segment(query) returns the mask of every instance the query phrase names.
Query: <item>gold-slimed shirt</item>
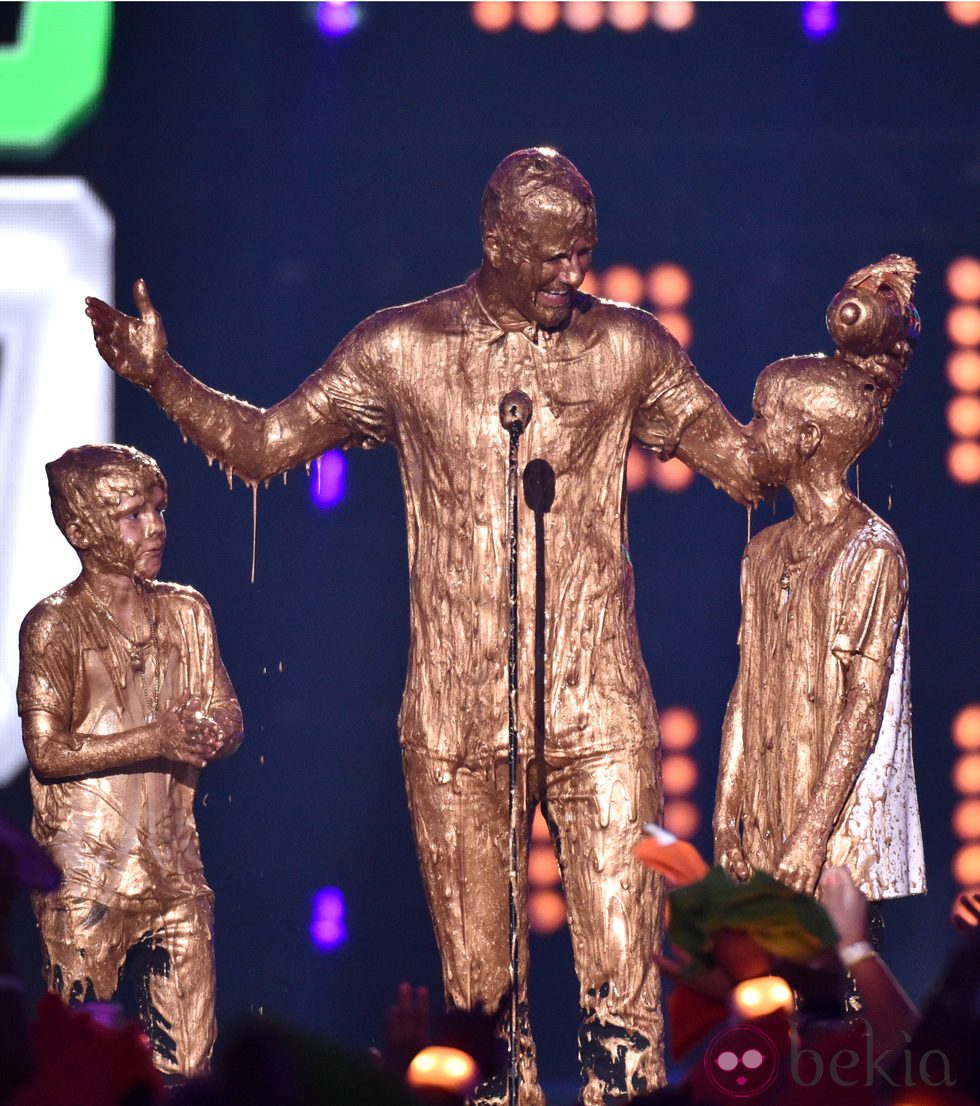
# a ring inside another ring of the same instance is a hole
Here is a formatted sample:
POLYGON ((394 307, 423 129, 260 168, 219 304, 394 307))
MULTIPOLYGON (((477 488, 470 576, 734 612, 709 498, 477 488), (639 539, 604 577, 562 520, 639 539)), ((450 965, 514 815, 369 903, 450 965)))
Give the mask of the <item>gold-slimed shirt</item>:
MULTIPOLYGON (((72 734, 115 734, 144 725, 155 693, 155 665, 160 671, 159 717, 186 688, 200 696, 206 714, 219 708, 238 715, 237 699, 219 655, 211 612, 205 600, 193 589, 170 583, 148 584, 160 652, 148 655, 143 675, 132 671, 128 644, 77 580, 34 606, 22 626, 18 705, 21 715, 34 709, 50 713, 72 734)), ((42 779, 32 771, 33 835, 63 871, 65 886, 73 894, 115 907, 173 900, 207 892, 192 805, 200 771, 190 765, 161 758, 81 777, 42 779)))

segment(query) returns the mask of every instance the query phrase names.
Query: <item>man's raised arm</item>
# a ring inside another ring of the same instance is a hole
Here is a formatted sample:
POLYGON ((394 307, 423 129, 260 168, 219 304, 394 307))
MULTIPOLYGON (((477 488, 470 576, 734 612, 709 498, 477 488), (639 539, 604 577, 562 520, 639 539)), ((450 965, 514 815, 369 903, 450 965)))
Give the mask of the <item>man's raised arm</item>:
POLYGON ((140 318, 129 316, 94 297, 87 298, 86 312, 92 323, 97 349, 114 372, 148 390, 161 408, 204 453, 249 482, 268 479, 347 441, 383 440, 383 413, 369 395, 358 395, 357 375, 353 364, 355 339, 350 335, 325 364, 289 396, 267 410, 206 387, 169 356, 162 319, 151 303, 145 283, 139 279, 133 287, 140 318))

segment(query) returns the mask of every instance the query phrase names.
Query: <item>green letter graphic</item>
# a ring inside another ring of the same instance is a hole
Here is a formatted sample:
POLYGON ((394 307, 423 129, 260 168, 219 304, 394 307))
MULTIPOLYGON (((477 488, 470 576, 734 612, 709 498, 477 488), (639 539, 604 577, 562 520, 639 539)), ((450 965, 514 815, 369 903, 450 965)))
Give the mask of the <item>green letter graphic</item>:
POLYGON ((23 3, 19 40, 11 46, 0 47, 0 148, 49 148, 78 122, 97 99, 103 87, 111 32, 112 4, 107 2, 39 2, 23 3))

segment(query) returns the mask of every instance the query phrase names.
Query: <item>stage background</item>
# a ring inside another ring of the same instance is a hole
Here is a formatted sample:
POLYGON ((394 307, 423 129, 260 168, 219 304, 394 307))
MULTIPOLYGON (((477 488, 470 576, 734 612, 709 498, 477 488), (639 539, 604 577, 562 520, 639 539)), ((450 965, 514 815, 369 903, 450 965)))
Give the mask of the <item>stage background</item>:
MULTIPOLYGON (((690 29, 533 33, 518 25, 493 35, 474 26, 470 4, 363 4, 353 33, 330 40, 317 29, 316 5, 119 4, 102 105, 47 156, 5 156, 2 175, 84 176, 115 218, 116 302, 129 310, 131 280, 143 275, 165 320, 174 356, 210 384, 267 406, 290 392, 366 314, 460 282, 479 264, 478 208, 483 184, 499 159, 519 146, 553 144, 580 166, 597 195, 600 237, 595 268, 677 261, 691 274, 692 359, 740 420, 749 419, 752 385, 762 366, 784 355, 830 349, 823 309, 848 272, 892 250, 918 259, 923 340, 878 441, 861 465, 862 497, 896 529, 910 560, 915 745, 931 893, 888 910, 885 955, 913 995, 921 998, 952 947, 951 719, 976 693, 976 490, 947 476, 946 267, 957 256, 977 253, 980 203, 980 29, 953 24, 941 4, 836 5, 837 29, 818 41, 803 34, 800 5, 699 4, 690 29)), ((162 576, 197 586, 212 602, 226 663, 246 713, 246 742, 236 757, 203 773, 198 807, 206 871, 217 896, 219 1014, 222 1027, 254 1009, 363 1047, 380 1039, 385 1005, 402 978, 439 989, 439 966, 410 837, 395 725, 408 650, 405 530, 396 459, 390 448, 348 457, 345 500, 330 511, 315 505, 302 469, 258 496, 257 582, 249 583, 253 501, 240 483, 232 490, 137 388, 117 385, 115 436, 156 456, 170 480, 169 546, 162 576), (309 940, 312 896, 326 885, 343 890, 347 941, 329 953, 309 940)), ((630 526, 642 644, 659 705, 688 705, 701 718, 696 799, 704 813, 695 841, 706 851, 723 708, 737 668, 738 563, 745 536, 746 514, 700 478, 681 495, 646 487, 630 498, 630 526)), ((577 992, 566 929, 532 943, 532 1010, 545 1080, 566 1087, 574 1080, 577 992)), ((40 953, 25 902, 18 907, 17 956, 35 995, 40 953)), ((26 827, 30 816, 26 772, 0 793, 0 812, 26 827)), ((21 5, 2 4, 5 41, 14 41, 21 5)))

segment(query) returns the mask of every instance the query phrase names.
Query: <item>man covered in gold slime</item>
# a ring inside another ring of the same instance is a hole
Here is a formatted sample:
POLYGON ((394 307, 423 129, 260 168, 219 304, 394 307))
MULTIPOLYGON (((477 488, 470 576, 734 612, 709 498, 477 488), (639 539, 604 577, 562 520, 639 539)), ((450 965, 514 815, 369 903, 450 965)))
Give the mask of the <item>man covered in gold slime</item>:
POLYGON ((74 448, 46 467, 55 521, 81 558, 80 577, 33 608, 22 625, 18 696, 34 803, 33 834, 64 873, 59 890, 35 897, 48 986, 70 1004, 112 999, 124 970, 139 962, 144 976, 137 983, 141 1019, 152 1046, 154 1063, 163 1073, 187 1076, 206 1070, 215 1041, 213 927, 213 895, 204 878, 193 811, 194 795, 201 767, 236 750, 242 736, 242 715, 219 653, 211 612, 205 599, 191 588, 157 581, 165 540, 166 481, 153 459, 128 446, 108 445, 74 448))
POLYGON ((794 499, 794 517, 756 534, 745 550, 742 572, 741 662, 724 723, 714 825, 716 860, 741 880, 758 868, 812 895, 824 866, 844 866, 871 900, 925 892, 925 872, 911 749, 908 685, 907 561, 893 530, 849 491, 846 472, 880 433, 885 408, 902 378, 919 328, 911 295, 916 269, 911 259, 891 255, 851 276, 828 310, 828 324, 839 347, 836 356, 789 357, 765 368, 757 383, 750 427, 767 480, 786 487, 794 499))
MULTIPOLYGON (((91 299, 88 308, 101 354, 116 371, 144 387, 204 452, 249 481, 261 481, 339 445, 373 446, 389 440, 398 451, 406 503, 411 597, 411 644, 400 728, 406 783, 421 867, 442 961, 448 1003, 498 1008, 508 993, 508 610, 505 488, 509 439, 497 412, 502 395, 519 388, 532 398, 534 413, 520 443, 520 465, 539 458, 554 470, 554 502, 546 518, 543 704, 534 699, 535 544, 531 513, 523 504, 520 532, 520 742, 526 809, 540 797, 558 845, 584 1016, 580 1037, 584 1103, 620 1102, 663 1081, 659 982, 650 958, 661 927, 661 887, 631 857, 642 822, 661 818, 657 717, 635 627, 633 574, 627 549, 624 470, 630 438, 693 464, 743 503, 756 494, 745 435, 661 324, 641 310, 604 302, 578 292, 596 244, 596 210, 589 185, 568 160, 549 149, 512 153, 492 174, 482 204, 483 263, 466 283, 410 305, 380 311, 352 330, 321 368, 284 400, 266 411, 206 388, 169 357, 162 325, 141 282, 136 287, 140 320, 91 299), (542 756, 535 756, 535 705, 544 719, 542 756)), ((526 921, 520 921, 521 1103, 542 1102, 526 1013, 526 921)), ((522 871, 526 854, 527 816, 520 819, 522 871)), ((500 1088, 484 1087, 482 1100, 500 1099, 500 1088)))

